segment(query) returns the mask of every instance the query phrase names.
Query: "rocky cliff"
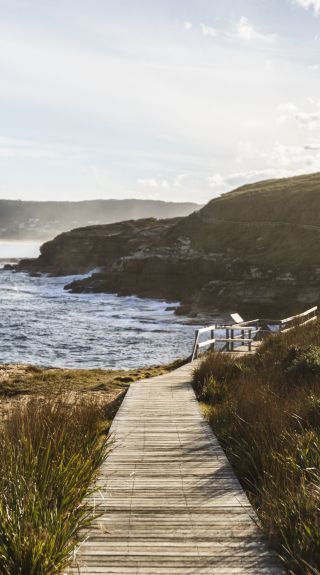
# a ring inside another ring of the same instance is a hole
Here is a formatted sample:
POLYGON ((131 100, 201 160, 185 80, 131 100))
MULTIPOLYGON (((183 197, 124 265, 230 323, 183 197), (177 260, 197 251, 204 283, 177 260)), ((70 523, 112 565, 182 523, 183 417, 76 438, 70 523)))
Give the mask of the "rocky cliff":
POLYGON ((38 260, 21 261, 19 270, 48 272, 61 275, 83 273, 99 268, 86 279, 75 281, 65 287, 74 291, 112 292, 167 299, 182 302, 181 312, 197 313, 200 309, 214 314, 235 309, 246 315, 270 315, 292 313, 319 302, 320 276, 320 174, 262 182, 240 188, 212 201, 199 211, 187 217, 168 220, 149 219, 76 229, 60 235, 42 246, 38 260))

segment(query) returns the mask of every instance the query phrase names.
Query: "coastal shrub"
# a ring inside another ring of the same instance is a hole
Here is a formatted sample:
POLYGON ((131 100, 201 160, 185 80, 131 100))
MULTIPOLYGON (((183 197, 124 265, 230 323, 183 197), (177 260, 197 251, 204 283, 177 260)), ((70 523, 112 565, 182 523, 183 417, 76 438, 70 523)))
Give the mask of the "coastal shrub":
POLYGON ((288 354, 284 361, 284 367, 286 371, 290 376, 294 376, 296 380, 300 377, 304 377, 316 375, 320 375, 320 346, 311 345, 305 348, 301 348, 297 346, 292 346, 289 350, 288 354))
POLYGON ((193 381, 196 395, 205 404, 205 412, 212 428, 222 444, 233 467, 258 515, 263 529, 284 561, 289 573, 297 575, 314 575, 320 573, 320 359, 320 320, 306 326, 297 327, 289 332, 268 337, 261 345, 256 354, 237 357, 212 352, 205 356, 194 372, 193 381), (216 394, 217 382, 222 382, 223 393, 216 394))
POLYGON ((0 575, 54 575, 62 572, 71 559, 73 551, 83 535, 83 531, 90 526, 98 511, 87 502, 100 466, 107 455, 109 447, 103 432, 103 410, 99 404, 91 400, 83 400, 77 403, 55 398, 49 398, 42 400, 31 400, 22 408, 14 409, 0 429, 0 457, 1 465, 0 490, 0 575))

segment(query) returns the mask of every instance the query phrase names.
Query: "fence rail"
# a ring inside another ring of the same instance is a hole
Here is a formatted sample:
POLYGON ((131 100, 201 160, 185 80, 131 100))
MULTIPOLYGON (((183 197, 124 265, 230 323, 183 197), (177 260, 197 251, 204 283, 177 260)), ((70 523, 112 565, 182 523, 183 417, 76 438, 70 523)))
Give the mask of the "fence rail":
POLYGON ((232 324, 214 324, 206 327, 200 328, 195 331, 195 339, 191 358, 191 362, 196 359, 203 348, 210 347, 214 350, 219 343, 221 351, 234 352, 249 352, 253 351, 253 346, 267 335, 277 332, 287 332, 297 326, 305 325, 317 319, 317 306, 315 306, 297 315, 282 319, 257 319, 245 321, 237 314, 232 315, 242 320, 232 324), (210 333, 210 337, 201 342, 201 335, 210 333), (224 337, 220 334, 224 332, 224 337))

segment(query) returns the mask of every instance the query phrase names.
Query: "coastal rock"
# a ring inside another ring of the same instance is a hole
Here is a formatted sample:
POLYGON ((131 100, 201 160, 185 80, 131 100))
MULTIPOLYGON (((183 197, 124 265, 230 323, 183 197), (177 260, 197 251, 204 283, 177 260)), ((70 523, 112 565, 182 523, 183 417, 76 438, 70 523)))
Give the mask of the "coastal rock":
POLYGON ((6 271, 11 271, 15 269, 15 265, 11 264, 5 264, 2 269, 6 271))
POLYGON ((146 219, 107 225, 79 228, 60 235, 43 245, 38 259, 21 261, 17 270, 50 273, 56 275, 85 274, 100 268, 83 279, 77 279, 66 285, 66 289, 76 293, 87 292, 113 292, 122 295, 136 295, 144 297, 159 298, 182 303, 177 313, 197 314, 203 311, 213 315, 235 310, 248 315, 273 315, 294 313, 319 302, 320 282, 319 278, 320 212, 320 173, 308 176, 268 181, 245 186, 213 200, 203 208, 187 217, 164 220, 146 219))

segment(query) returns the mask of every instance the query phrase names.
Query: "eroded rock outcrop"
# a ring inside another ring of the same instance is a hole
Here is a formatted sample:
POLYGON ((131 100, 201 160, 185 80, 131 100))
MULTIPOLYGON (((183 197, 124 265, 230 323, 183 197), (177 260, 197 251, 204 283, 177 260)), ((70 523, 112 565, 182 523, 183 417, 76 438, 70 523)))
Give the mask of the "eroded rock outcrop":
POLYGON ((274 315, 292 313, 319 302, 320 282, 320 174, 265 182, 244 187, 214 200, 198 212, 187 217, 168 220, 148 219, 81 228, 60 235, 43 245, 39 259, 20 262, 18 269, 59 275, 82 274, 99 268, 87 278, 76 280, 65 287, 75 292, 115 292, 122 295, 132 294, 181 302, 180 311, 194 314, 202 310, 214 314, 236 309, 241 313, 249 315, 274 315))

